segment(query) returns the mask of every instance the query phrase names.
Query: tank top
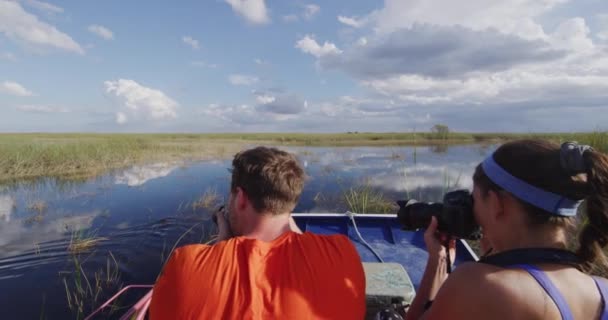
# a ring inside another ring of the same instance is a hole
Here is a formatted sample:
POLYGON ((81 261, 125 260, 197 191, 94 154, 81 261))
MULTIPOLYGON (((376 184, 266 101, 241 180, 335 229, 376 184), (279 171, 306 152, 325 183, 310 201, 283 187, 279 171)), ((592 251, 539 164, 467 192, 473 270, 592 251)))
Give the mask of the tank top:
MULTIPOLYGON (((524 264, 513 265, 513 267, 522 269, 528 272, 548 294, 557 306, 563 320, 574 320, 574 318, 566 300, 549 278, 543 271, 534 265, 524 264)), ((592 277, 600 293, 603 309, 600 318, 602 320, 608 320, 608 308, 605 302, 605 297, 608 296, 608 286, 598 277, 592 277)))

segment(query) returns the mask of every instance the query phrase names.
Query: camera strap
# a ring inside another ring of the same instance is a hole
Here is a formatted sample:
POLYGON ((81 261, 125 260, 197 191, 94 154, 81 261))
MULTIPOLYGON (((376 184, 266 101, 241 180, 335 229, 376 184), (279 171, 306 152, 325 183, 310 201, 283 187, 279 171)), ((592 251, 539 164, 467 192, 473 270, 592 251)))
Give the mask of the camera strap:
POLYGON ((482 257, 478 262, 506 268, 514 265, 529 264, 533 265, 542 264, 558 264, 570 266, 580 269, 583 261, 574 253, 568 250, 552 248, 524 248, 522 249, 516 249, 498 253, 482 257))

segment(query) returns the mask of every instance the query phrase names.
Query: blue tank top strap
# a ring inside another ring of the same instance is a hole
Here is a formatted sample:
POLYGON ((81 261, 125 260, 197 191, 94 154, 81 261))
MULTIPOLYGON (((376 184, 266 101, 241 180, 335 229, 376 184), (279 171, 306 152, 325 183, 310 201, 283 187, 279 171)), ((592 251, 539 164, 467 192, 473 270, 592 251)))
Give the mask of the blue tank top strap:
POLYGON ((600 318, 600 320, 608 320, 608 307, 606 304, 606 299, 608 296, 608 285, 604 282, 606 281, 600 280, 603 278, 593 276, 593 279, 599 291, 601 296, 602 306, 602 310, 600 318))
MULTIPOLYGON (((575 320, 568 305, 565 299, 554 284, 550 280, 546 274, 541 270, 535 266, 526 264, 518 264, 511 267, 521 268, 528 272, 543 288, 552 299, 555 303, 558 308, 562 318, 562 320, 575 320)), ((602 320, 608 320, 608 319, 604 319, 602 316, 602 320)))

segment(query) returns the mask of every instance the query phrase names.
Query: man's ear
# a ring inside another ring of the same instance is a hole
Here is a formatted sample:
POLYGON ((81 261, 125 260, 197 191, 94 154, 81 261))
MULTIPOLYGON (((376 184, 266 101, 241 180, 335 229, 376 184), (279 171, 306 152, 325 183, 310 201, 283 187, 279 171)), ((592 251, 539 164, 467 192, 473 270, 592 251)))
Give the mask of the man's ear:
POLYGON ((249 201, 248 196, 245 192, 241 187, 237 187, 236 190, 236 205, 239 210, 244 210, 247 206, 249 201))

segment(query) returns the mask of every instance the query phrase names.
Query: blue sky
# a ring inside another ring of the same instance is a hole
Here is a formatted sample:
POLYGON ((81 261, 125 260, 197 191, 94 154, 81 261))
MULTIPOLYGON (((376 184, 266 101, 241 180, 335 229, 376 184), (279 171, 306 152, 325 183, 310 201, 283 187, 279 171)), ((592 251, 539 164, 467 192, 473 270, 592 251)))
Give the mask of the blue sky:
POLYGON ((464 131, 568 131, 607 129, 608 117, 608 2, 602 0, 391 0, 318 1, 228 0, 180 1, 180 7, 169 1, 76 1, 0 0, 0 132, 315 132, 428 130, 436 122, 464 131))

